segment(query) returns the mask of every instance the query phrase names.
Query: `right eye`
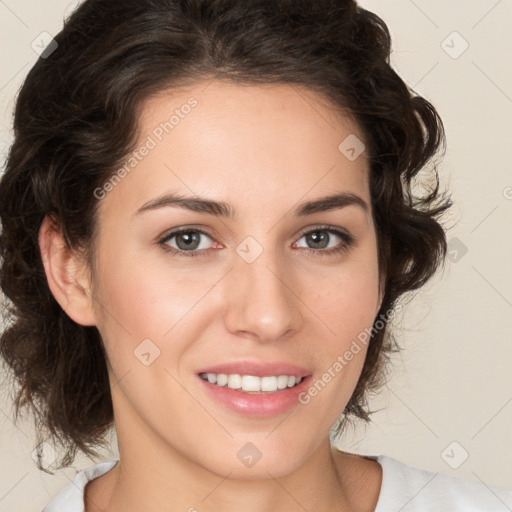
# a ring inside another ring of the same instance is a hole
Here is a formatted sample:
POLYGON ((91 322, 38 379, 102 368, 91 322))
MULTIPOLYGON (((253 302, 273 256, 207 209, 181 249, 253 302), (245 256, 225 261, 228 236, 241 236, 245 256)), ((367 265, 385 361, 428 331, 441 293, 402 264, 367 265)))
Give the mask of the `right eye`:
POLYGON ((209 234, 196 228, 183 228, 172 231, 159 241, 159 242, 163 247, 166 250, 176 254, 187 256, 197 256, 199 255, 208 248, 208 242, 203 240, 206 238, 213 240, 209 234))

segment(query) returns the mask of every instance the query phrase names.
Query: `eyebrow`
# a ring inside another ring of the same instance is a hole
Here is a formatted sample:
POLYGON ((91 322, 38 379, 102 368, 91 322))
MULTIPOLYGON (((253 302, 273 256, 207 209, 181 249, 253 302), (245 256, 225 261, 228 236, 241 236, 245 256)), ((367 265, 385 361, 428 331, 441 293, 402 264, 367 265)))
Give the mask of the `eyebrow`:
MULTIPOLYGON (((231 205, 225 202, 190 196, 185 196, 173 193, 167 193, 145 203, 136 211, 135 215, 148 211, 168 207, 179 207, 192 211, 220 217, 233 218, 236 216, 236 209, 231 205)), ((326 196, 300 204, 292 212, 293 216, 301 217, 318 213, 342 208, 353 205, 362 208, 367 214, 369 211, 369 205, 359 196, 349 192, 340 192, 335 194, 326 196)))

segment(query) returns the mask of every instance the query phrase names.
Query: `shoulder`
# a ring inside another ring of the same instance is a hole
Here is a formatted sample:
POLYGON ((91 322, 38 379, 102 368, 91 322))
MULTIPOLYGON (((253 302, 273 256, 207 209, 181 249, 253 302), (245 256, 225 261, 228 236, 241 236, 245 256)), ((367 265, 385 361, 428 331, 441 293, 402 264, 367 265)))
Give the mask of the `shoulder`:
POLYGON ((73 480, 59 491, 41 512, 84 512, 84 490, 87 483, 96 478, 103 475, 113 468, 118 463, 118 459, 115 460, 99 463, 77 472, 73 480))
POLYGON ((403 512, 497 512, 508 510, 512 507, 512 489, 508 489, 489 485, 481 481, 477 481, 431 472, 413 467, 388 456, 381 455, 370 457, 381 464, 383 471, 382 483, 379 498, 375 512, 385 512, 389 510, 403 510, 403 512))

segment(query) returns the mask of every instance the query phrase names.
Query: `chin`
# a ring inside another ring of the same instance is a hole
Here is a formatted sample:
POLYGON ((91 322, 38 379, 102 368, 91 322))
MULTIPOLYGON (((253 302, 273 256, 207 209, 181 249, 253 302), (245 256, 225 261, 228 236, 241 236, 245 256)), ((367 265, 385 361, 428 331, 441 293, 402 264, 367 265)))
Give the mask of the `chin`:
MULTIPOLYGON (((265 439, 263 434, 261 440, 250 440, 252 436, 247 436, 243 439, 239 439, 228 446, 222 451, 217 450, 210 452, 211 458, 203 463, 205 468, 224 477, 229 474, 229 479, 249 480, 268 479, 270 475, 276 478, 283 477, 294 472, 304 461, 309 455, 309 451, 304 449, 305 443, 298 440, 293 443, 281 441, 277 438, 271 442, 265 439)), ((314 443, 311 442, 311 452, 315 449, 314 443)))

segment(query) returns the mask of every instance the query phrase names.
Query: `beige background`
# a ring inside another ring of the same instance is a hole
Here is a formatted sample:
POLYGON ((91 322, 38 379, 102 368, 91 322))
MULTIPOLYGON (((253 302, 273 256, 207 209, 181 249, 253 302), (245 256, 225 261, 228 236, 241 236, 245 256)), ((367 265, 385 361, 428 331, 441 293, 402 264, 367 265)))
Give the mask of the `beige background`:
MULTIPOLYGON (((512 122, 511 22, 512 4, 511 0, 448 1, 434 0, 364 0, 360 4, 381 15, 389 26, 394 40, 393 64, 408 84, 435 104, 447 128, 448 150, 441 168, 442 183, 450 187, 457 204, 449 220, 453 228, 448 232, 451 254, 443 274, 439 274, 395 322, 401 324, 397 340, 406 349, 395 360, 394 373, 388 387, 373 402, 374 409, 385 409, 374 415, 373 425, 348 433, 337 443, 346 450, 366 454, 385 454, 420 468, 480 481, 486 484, 512 487, 512 435, 512 378, 509 373, 512 359, 512 244, 511 240, 512 198, 512 122), (457 468, 460 463, 467 451, 468 458, 457 468)), ((37 56, 30 44, 41 32, 58 33, 66 8, 77 3, 60 0, 0 0, 0 151, 3 162, 11 139, 10 118, 16 92, 37 56)), ((56 492, 74 476, 75 471, 93 463, 87 459, 77 459, 75 466, 51 476, 38 471, 30 455, 34 447, 31 423, 13 425, 7 388, 3 387, 0 403, 0 511, 38 512, 56 492)), ((115 454, 104 454, 107 460, 115 454)))

